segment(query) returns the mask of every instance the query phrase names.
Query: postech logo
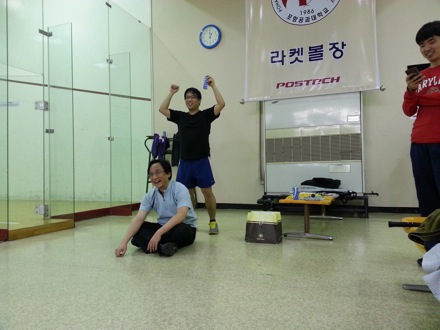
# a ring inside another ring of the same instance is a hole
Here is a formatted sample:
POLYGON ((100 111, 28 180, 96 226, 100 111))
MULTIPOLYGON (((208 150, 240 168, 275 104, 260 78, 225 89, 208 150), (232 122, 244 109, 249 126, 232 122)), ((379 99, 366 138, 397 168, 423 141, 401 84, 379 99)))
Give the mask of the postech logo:
POLYGON ((340 76, 334 76, 336 77, 331 77, 319 78, 302 80, 292 81, 280 82, 276 83, 276 89, 280 89, 295 88, 307 86, 323 85, 328 84, 335 84, 340 82, 340 76))
POLYGON ((323 19, 329 15, 335 7, 339 4, 340 0, 272 0, 272 6, 277 16, 287 23, 300 26, 313 24, 323 19))

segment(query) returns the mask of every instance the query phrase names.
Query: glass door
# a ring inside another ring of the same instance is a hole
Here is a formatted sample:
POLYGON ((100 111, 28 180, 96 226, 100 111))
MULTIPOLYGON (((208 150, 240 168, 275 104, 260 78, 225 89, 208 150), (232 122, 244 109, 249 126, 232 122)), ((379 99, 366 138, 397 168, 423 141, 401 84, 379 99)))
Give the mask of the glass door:
POLYGON ((132 177, 131 122, 131 82, 130 53, 110 54, 109 66, 110 130, 110 172, 111 191, 110 196, 112 211, 113 214, 118 213, 114 208, 121 209, 121 206, 125 206, 127 212, 131 213, 132 191, 132 177))
POLYGON ((48 201, 50 217, 59 217, 72 218, 74 211, 74 161, 73 116, 73 84, 72 61, 72 28, 71 23, 48 27, 48 98, 49 102, 48 107, 45 131, 45 141, 48 146, 48 167, 44 168, 48 176, 48 190, 49 196, 48 201))
POLYGON ((39 31, 43 24, 42 1, 22 0, 20 6, 14 6, 11 1, 1 4, 0 25, 6 34, 1 36, 0 46, 2 72, 6 72, 6 76, 2 75, 2 86, 0 100, 6 102, 6 106, 0 108, 1 115, 0 126, 0 168, 0 191, 7 194, 1 196, 3 208, 7 208, 8 239, 13 240, 25 233, 30 228, 44 224, 44 216, 36 212, 37 207, 44 204, 43 166, 43 112, 36 108, 36 102, 44 100, 44 88, 43 41, 44 37, 39 31), (23 22, 23 17, 27 17, 25 25, 23 22))
POLYGON ((7 86, 8 73, 7 66, 7 55, 6 12, 6 6, 2 5, 0 7, 0 241, 7 240, 8 220, 7 197, 8 193, 7 172, 7 158, 8 160, 7 149, 8 141, 7 137, 8 107, 8 91, 7 86))

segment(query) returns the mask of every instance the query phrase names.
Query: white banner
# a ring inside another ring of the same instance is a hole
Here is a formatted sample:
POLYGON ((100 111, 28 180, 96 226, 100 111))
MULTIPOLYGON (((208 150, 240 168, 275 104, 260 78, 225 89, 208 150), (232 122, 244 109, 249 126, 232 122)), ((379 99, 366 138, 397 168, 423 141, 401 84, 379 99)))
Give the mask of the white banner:
POLYGON ((244 102, 278 99, 379 89, 380 85, 379 81, 376 42, 375 0, 246 0, 247 23, 246 38, 246 69, 244 102))

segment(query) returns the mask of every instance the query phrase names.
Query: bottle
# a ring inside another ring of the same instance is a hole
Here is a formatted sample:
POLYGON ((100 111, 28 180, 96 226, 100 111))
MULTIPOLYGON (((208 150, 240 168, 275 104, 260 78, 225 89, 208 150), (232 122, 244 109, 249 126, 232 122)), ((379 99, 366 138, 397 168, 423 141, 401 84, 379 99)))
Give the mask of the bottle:
POLYGON ((292 191, 292 195, 294 200, 298 200, 299 198, 299 188, 297 187, 293 187, 292 191))

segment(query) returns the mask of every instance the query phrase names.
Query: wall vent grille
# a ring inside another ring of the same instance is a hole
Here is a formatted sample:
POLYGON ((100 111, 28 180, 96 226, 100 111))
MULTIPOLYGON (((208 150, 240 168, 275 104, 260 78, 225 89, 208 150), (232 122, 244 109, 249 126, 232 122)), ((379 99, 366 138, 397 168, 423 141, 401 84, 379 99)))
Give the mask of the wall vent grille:
POLYGON ((266 163, 299 163, 339 161, 361 161, 362 151, 361 134, 357 133, 355 134, 329 135, 298 137, 266 139, 265 143, 266 149, 266 163))

